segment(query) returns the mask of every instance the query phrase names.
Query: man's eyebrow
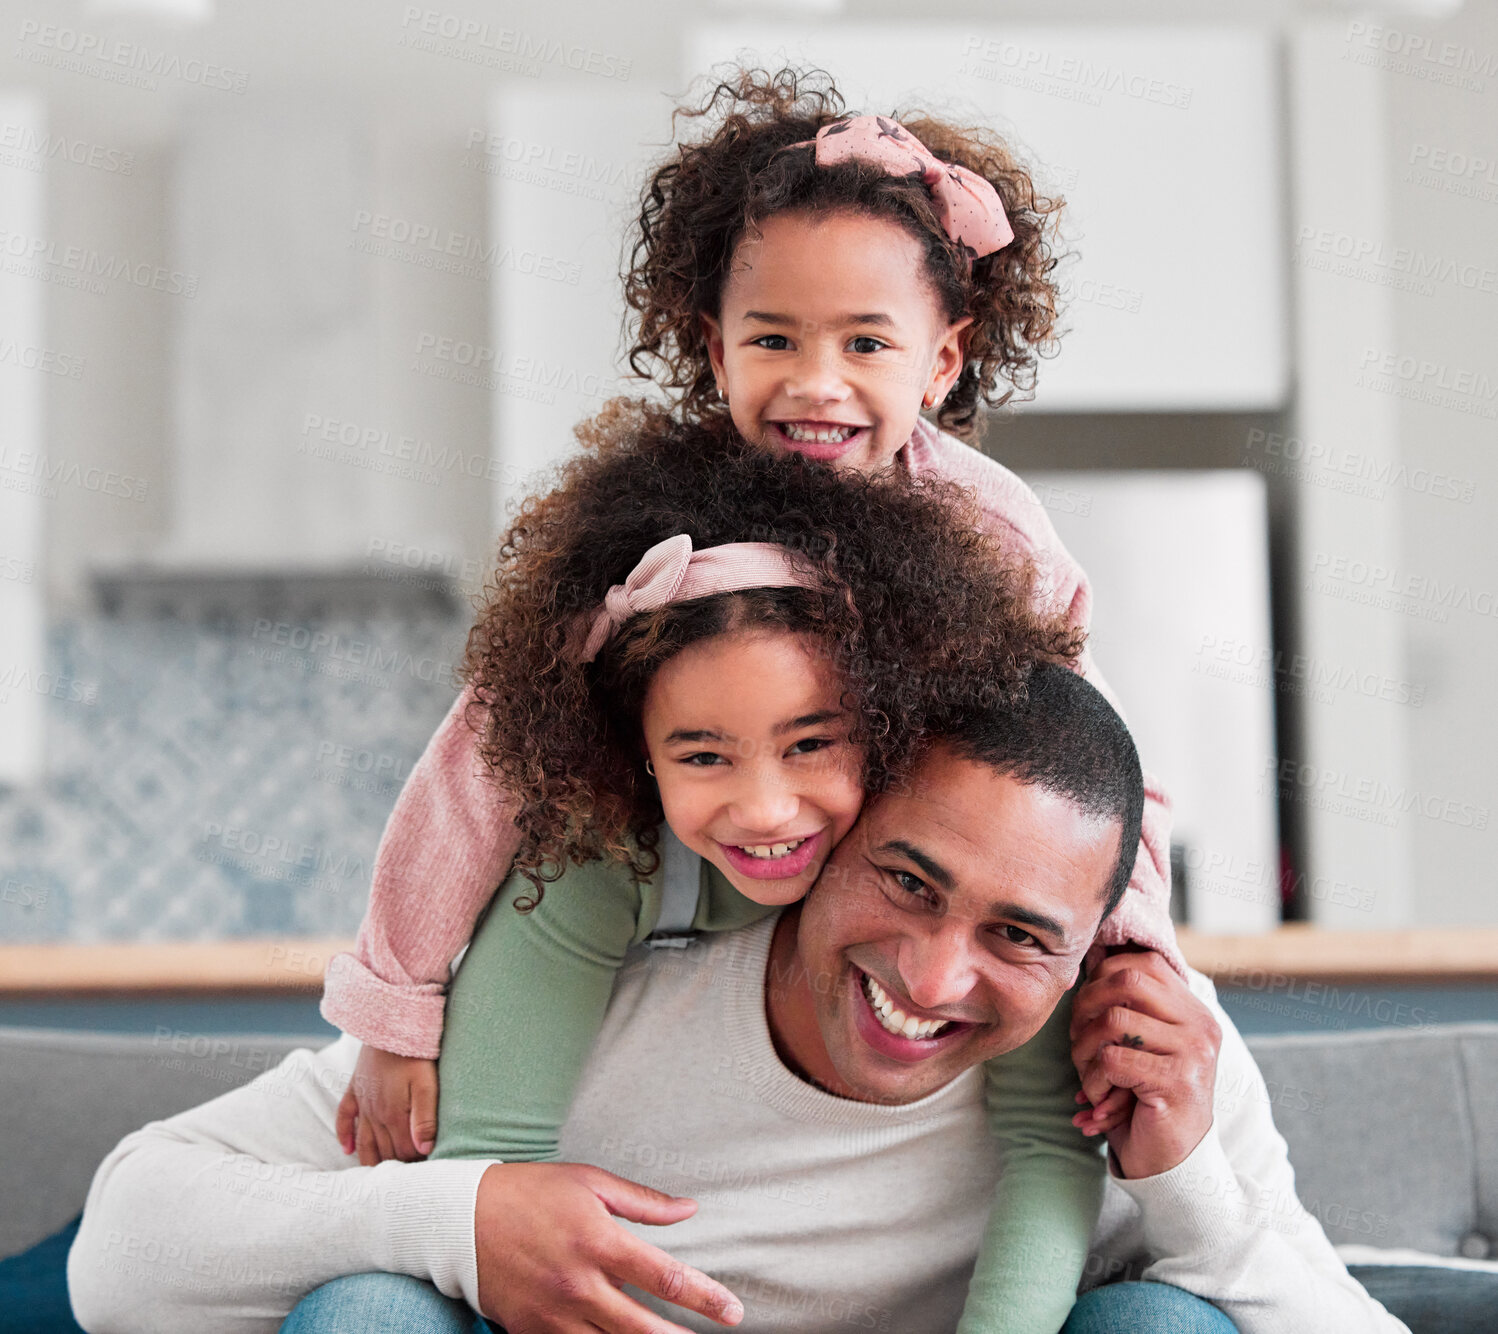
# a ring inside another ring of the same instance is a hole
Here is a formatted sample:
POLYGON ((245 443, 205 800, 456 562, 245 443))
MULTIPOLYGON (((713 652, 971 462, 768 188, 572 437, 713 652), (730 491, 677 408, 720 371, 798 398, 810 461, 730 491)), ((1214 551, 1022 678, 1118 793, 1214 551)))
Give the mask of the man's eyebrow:
POLYGON ((801 715, 775 725, 773 732, 778 735, 841 719, 844 713, 837 709, 826 709, 801 715))
POLYGON ((990 915, 1009 919, 1052 936, 1060 947, 1064 948, 1069 943, 1063 926, 1053 918, 1046 915, 1013 903, 1002 902, 990 904, 990 915))
POLYGON ((933 881, 940 887, 949 891, 953 888, 955 881, 951 873, 928 855, 906 841, 897 839, 888 841, 875 850, 881 852, 894 852, 906 858, 919 867, 933 881))

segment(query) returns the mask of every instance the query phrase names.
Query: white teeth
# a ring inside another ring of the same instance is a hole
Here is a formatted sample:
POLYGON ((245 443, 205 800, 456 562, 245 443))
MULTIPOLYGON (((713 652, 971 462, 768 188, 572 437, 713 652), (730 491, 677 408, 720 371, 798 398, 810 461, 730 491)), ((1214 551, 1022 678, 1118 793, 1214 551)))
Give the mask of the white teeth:
POLYGON ((790 843, 777 843, 769 845, 740 845, 740 850, 758 859, 771 859, 781 857, 800 847, 807 840, 803 838, 790 843))
POLYGON ((919 1040, 931 1038, 949 1026, 949 1021, 919 1020, 897 1008, 888 994, 871 976, 865 975, 865 991, 872 1007, 882 1026, 890 1033, 910 1039, 919 1040))
POLYGON ((789 438, 799 442, 830 443, 841 442, 847 439, 860 428, 849 426, 810 428, 794 423, 781 423, 781 428, 789 438))

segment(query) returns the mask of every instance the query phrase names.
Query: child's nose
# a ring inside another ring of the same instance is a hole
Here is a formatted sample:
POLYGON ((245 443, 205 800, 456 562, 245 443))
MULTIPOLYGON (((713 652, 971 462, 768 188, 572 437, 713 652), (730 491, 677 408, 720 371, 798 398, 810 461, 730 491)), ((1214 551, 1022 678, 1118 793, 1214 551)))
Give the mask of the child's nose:
POLYGON ((784 784, 767 781, 746 782, 736 795, 730 807, 730 817, 744 832, 770 834, 781 831, 798 813, 799 799, 784 784))
POLYGON ((785 385, 787 396, 813 404, 843 401, 848 396, 849 388, 839 369, 827 358, 807 355, 792 369, 785 385))

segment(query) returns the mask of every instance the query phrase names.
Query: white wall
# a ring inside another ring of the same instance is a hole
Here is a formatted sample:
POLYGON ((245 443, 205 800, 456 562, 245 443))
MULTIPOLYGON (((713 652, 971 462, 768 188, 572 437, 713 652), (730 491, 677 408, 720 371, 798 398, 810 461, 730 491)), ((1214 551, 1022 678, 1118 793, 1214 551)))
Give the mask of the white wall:
POLYGON ((187 123, 176 169, 174 266, 197 283, 196 295, 176 308, 173 366, 173 514, 156 563, 188 567, 303 568, 355 565, 377 539, 457 554, 472 546, 475 511, 487 518, 487 401, 467 388, 422 373, 421 348, 444 339, 482 337, 482 311, 493 268, 482 257, 482 178, 459 170, 457 132, 435 172, 430 143, 415 151, 402 138, 333 108, 285 98, 274 105, 231 106, 187 123))
POLYGON ((1452 72, 1466 72, 1451 83, 1417 76, 1430 70, 1386 70, 1391 242, 1413 255, 1441 259, 1445 276, 1422 289, 1394 291, 1394 374, 1373 365, 1362 392, 1395 404, 1408 480, 1369 504, 1384 506, 1397 493, 1402 582, 1414 599, 1385 613, 1392 632, 1405 640, 1408 675, 1424 686, 1423 704, 1409 713, 1408 786, 1423 798, 1420 813, 1410 815, 1410 894, 1405 920, 1421 924, 1491 923, 1498 919, 1498 764, 1498 694, 1498 271, 1498 7, 1471 2, 1444 23, 1420 27, 1436 52, 1452 51, 1452 72))
POLYGON ((1173 803, 1173 839, 1186 848, 1188 922, 1202 931, 1232 933, 1266 930, 1279 922, 1279 845, 1274 784, 1265 778, 1273 763, 1275 690, 1270 629, 1268 535, 1263 479, 1256 472, 1227 470, 1026 473, 1069 552, 1089 574, 1094 601, 1090 646, 1097 666, 1120 699, 1145 767, 1162 781, 1173 803))
POLYGON ((783 56, 815 63, 832 72, 852 111, 889 112, 912 104, 991 126, 1034 158, 1042 185, 1067 198, 1063 236, 1078 257, 1063 269, 1069 290, 1063 355, 1041 367, 1035 411, 1232 411, 1278 408, 1289 390, 1282 242, 1277 69, 1273 39, 1263 32, 1217 28, 918 24, 895 26, 707 26, 689 36, 684 53, 684 77, 742 53, 772 65, 783 56))
POLYGON ((489 236, 511 259, 499 268, 493 288, 492 337, 484 370, 493 383, 495 450, 507 467, 497 483, 497 512, 533 489, 539 473, 574 449, 572 427, 618 393, 641 395, 647 383, 630 378, 622 357, 621 323, 624 311, 620 279, 623 251, 646 166, 669 149, 671 103, 661 95, 637 88, 563 90, 522 86, 503 90, 492 102, 489 137, 476 147, 491 174, 489 236))
MULTIPOLYGON (((44 411, 47 382, 61 363, 48 340, 45 317, 46 281, 29 270, 48 267, 34 255, 48 236, 41 174, 0 160, 0 363, 0 783, 20 783, 37 778, 41 767, 45 702, 54 682, 44 674, 43 582, 40 571, 47 498, 66 484, 54 469, 59 460, 48 456, 44 411)), ((0 124, 16 127, 18 137, 44 135, 47 123, 39 99, 0 95, 0 124)))
MULTIPOLYGON (((1310 899, 1313 921, 1336 928, 1392 926, 1409 920, 1411 818, 1392 803, 1408 789, 1407 728, 1411 711, 1400 692, 1407 679, 1403 625, 1327 576, 1340 568, 1400 568, 1399 491, 1374 506, 1338 475, 1311 467, 1298 490, 1293 582, 1283 591, 1298 604, 1298 646, 1316 680, 1354 680, 1359 688, 1303 698, 1301 752, 1277 776, 1281 789, 1302 814, 1307 875, 1313 884, 1341 883, 1347 890, 1310 899)), ((1293 438, 1305 446, 1288 448, 1284 460, 1302 467, 1311 447, 1329 460, 1356 457, 1380 468, 1398 465, 1402 454, 1395 400, 1361 390, 1358 379, 1366 349, 1394 346, 1393 290, 1374 267, 1340 258, 1338 251, 1388 241, 1384 80, 1378 71, 1346 59, 1346 23, 1305 24, 1291 42, 1292 191, 1298 376, 1293 438)))

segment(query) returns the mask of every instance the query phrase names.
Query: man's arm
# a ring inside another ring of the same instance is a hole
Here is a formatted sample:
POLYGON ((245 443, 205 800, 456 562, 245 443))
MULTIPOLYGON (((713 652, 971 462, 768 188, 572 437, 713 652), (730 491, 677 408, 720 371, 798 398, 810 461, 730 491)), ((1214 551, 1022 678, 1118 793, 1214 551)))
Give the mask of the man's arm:
POLYGON ((1193 973, 1190 990, 1169 965, 1150 953, 1110 955, 1080 991, 1074 1006, 1074 1053, 1086 1092, 1100 1096, 1108 1084, 1131 1089, 1138 1098, 1127 1123, 1110 1132, 1110 1174, 1141 1210, 1144 1241, 1152 1260, 1142 1277, 1183 1288, 1218 1305, 1244 1334, 1410 1334, 1350 1276, 1318 1223, 1299 1203, 1285 1142, 1273 1125, 1267 1088, 1241 1037, 1218 1004, 1209 980, 1193 973), (1223 1088, 1248 1093, 1227 1099, 1216 1092, 1223 1088))
POLYGON ((91 1334, 164 1334, 211 1329, 236 1334, 272 1334, 302 1295, 332 1278, 378 1269, 430 1280, 446 1294, 478 1302, 474 1241, 475 1200, 488 1162, 385 1163, 371 1169, 354 1166, 340 1151, 333 1130, 335 1108, 354 1066, 359 1044, 348 1036, 318 1053, 300 1050, 246 1086, 126 1137, 95 1174, 68 1266, 69 1287, 76 1317, 91 1334))

